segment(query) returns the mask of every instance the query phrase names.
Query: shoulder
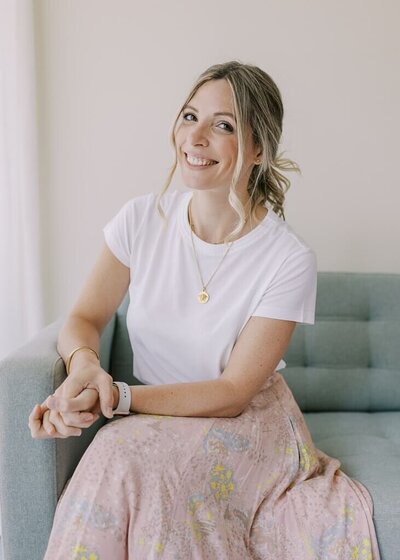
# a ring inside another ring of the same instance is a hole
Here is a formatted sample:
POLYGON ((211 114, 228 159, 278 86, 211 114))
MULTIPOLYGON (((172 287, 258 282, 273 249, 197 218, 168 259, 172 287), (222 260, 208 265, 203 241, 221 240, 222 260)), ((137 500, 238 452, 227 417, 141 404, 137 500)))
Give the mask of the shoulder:
POLYGON ((303 266, 309 266, 314 269, 317 267, 316 258, 316 253, 310 246, 283 218, 279 216, 270 208, 268 212, 267 217, 262 223, 264 234, 264 241, 266 249, 270 254, 271 258, 275 261, 278 266, 288 262, 297 263, 303 263, 303 266))
POLYGON ((176 209, 177 209, 185 197, 187 197, 188 193, 176 190, 170 192, 166 191, 159 199, 159 193, 153 193, 155 192, 137 196, 127 201, 122 208, 127 214, 138 215, 152 214, 153 212, 157 212, 158 203, 162 210, 167 214, 176 209))
POLYGON ((305 240, 281 217, 276 214, 272 209, 269 209, 268 214, 268 220, 266 224, 270 229, 271 234, 276 242, 280 245, 288 248, 288 250, 303 252, 314 252, 305 240))

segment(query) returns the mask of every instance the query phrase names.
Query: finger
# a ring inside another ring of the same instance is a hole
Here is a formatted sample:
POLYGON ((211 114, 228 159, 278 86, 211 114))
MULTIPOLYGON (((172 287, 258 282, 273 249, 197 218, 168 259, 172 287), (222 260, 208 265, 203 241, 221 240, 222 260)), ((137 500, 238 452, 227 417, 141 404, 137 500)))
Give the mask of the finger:
POLYGON ((54 425, 50 420, 50 411, 48 410, 43 414, 42 423, 43 428, 49 436, 53 437, 57 431, 54 425))
POLYGON ((32 411, 29 417, 28 424, 30 428, 32 437, 36 439, 48 439, 51 437, 63 438, 66 437, 56 431, 51 435, 45 430, 42 423, 43 421, 43 417, 48 411, 47 407, 37 404, 32 411))
POLYGON ((69 413, 60 413, 63 420, 64 424, 70 427, 85 428, 89 427, 98 420, 99 416, 98 414, 90 412, 71 412, 69 413))
POLYGON ((67 426, 63 421, 62 417, 57 411, 51 410, 50 413, 50 421, 55 427, 58 433, 65 437, 76 436, 80 436, 82 432, 81 429, 67 426))
POLYGON ((33 409, 29 416, 28 425, 30 429, 32 437, 35 438, 40 437, 40 433, 42 428, 42 413, 41 408, 39 404, 36 404, 33 409))
POLYGON ((58 396, 52 395, 46 400, 46 404, 50 410, 56 410, 62 413, 70 413, 83 412, 89 410, 93 405, 93 395, 92 391, 85 390, 77 396, 72 398, 66 398, 62 396, 58 396))
POLYGON ((113 402, 112 377, 107 377, 109 378, 104 378, 99 382, 98 389, 99 394, 101 411, 106 418, 113 418, 113 412, 112 408, 113 406, 113 402))
POLYGON ((44 415, 48 414, 48 409, 42 405, 36 405, 30 415, 28 424, 30 428, 32 437, 36 439, 44 439, 52 437, 59 437, 56 431, 50 434, 43 426, 43 419, 44 415))

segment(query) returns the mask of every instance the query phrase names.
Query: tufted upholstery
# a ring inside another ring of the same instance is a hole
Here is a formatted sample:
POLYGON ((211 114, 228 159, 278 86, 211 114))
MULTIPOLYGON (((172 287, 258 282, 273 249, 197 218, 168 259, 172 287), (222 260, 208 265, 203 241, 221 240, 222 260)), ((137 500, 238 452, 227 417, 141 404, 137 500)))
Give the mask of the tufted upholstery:
POLYGON ((316 325, 297 325, 285 359, 288 367, 282 372, 303 412, 320 411, 379 411, 400 410, 400 277, 395 275, 344 273, 319 273, 318 280, 316 325))
POLYGON ((363 483, 368 489, 374 501, 374 521, 381 550, 382 560, 400 560, 400 275, 343 273, 319 273, 318 283, 316 325, 297 325, 285 359, 288 366, 282 372, 303 412, 315 444, 319 449, 340 460, 342 470, 363 483))
MULTIPOLYGON (((285 358, 287 366, 282 372, 303 412, 316 446, 342 462, 342 470, 368 487, 374 502, 374 519, 383 560, 400 560, 400 275, 341 273, 319 273, 316 322, 314 326, 298 325, 285 358)), ((56 351, 56 341, 61 322, 57 322, 40 333, 35 339, 0 363, 0 492, 5 559, 10 560, 30 559, 40 560, 43 556, 57 500, 64 485, 96 431, 102 424, 102 419, 79 438, 34 442, 28 434, 27 419, 33 403, 43 401, 64 379, 64 366, 56 351)), ((101 358, 103 367, 111 372, 114 378, 132 383, 132 355, 125 323, 127 304, 126 299, 101 337, 101 358)))

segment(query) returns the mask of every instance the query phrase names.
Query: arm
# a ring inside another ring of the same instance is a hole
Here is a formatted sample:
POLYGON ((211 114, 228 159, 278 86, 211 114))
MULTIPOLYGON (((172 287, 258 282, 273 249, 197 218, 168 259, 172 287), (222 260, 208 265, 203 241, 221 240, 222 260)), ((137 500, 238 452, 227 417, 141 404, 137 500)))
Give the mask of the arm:
MULTIPOLYGON (((104 244, 103 249, 80 295, 59 335, 57 349, 59 353, 65 362, 73 349, 79 346, 88 346, 99 353, 99 340, 102 331, 120 304, 129 286, 130 276, 129 268, 122 264, 104 244)), ((73 358, 70 371, 79 370, 78 364, 98 364, 96 357, 91 352, 79 352, 73 358)))
MULTIPOLYGON (((104 243, 102 252, 96 263, 94 268, 86 283, 59 336, 57 348, 64 362, 75 348, 82 346, 88 346, 98 353, 100 334, 120 304, 129 286, 130 276, 129 268, 122 264, 104 243)), ((76 353, 71 361, 69 374, 71 381, 67 380, 63 389, 60 393, 65 397, 73 397, 80 393, 84 388, 91 388, 99 390, 100 401, 103 414, 108 417, 112 416, 111 410, 113 402, 112 387, 112 378, 100 368, 97 358, 93 353, 82 350, 76 353)))
MULTIPOLYGON (((129 286, 130 274, 129 268, 121 263, 105 245, 79 297, 59 335, 57 349, 65 362, 74 348, 88 345, 98 353, 100 334, 120 304, 129 286)), ((31 415, 35 429, 31 429, 33 437, 45 437, 44 432, 51 436, 56 437, 81 434, 75 428, 80 427, 84 428, 90 426, 97 418, 98 407, 95 402, 100 398, 101 409, 106 417, 112 417, 111 409, 113 404, 112 377, 102 369, 96 357, 93 353, 82 350, 76 353, 71 361, 69 375, 56 392, 57 397, 68 399, 81 393, 86 406, 78 411, 90 411, 94 413, 88 421, 84 422, 85 415, 68 415, 69 411, 63 414, 61 410, 52 410, 48 412, 44 406, 35 408, 31 415), (95 389, 97 393, 93 391, 85 391, 85 389, 95 389), (40 421, 43 425, 44 431, 39 426, 40 421)))
MULTIPOLYGON (((257 316, 250 318, 239 337, 232 351, 228 364, 221 376, 215 380, 196 382, 146 386, 134 386, 130 388, 132 396, 131 412, 177 416, 206 417, 233 417, 239 415, 261 388, 268 376, 272 374, 285 352, 296 324, 292 321, 271 319, 257 316)), ((74 399, 58 399, 49 405, 65 412, 83 410, 84 400, 83 395, 79 395, 74 399)), ((114 387, 114 409, 118 401, 118 390, 114 387)))
MULTIPOLYGON (((202 416, 216 417, 221 416, 233 417, 241 413, 254 396, 258 393, 268 376, 272 374, 286 350, 295 327, 296 322, 257 317, 251 317, 242 331, 233 349, 228 363, 220 378, 208 381, 151 386, 131 386, 132 400, 131 411, 138 412, 177 416, 202 416)), ((114 405, 116 401, 116 395, 114 395, 114 405)))

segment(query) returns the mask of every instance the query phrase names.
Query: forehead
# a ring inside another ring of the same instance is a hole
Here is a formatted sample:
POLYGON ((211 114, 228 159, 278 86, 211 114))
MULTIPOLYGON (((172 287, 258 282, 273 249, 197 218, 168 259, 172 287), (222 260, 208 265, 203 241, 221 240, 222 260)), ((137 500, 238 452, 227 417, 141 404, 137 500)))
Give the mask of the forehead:
POLYGON ((234 114, 234 105, 232 92, 229 83, 223 79, 217 80, 210 80, 202 85, 193 96, 188 103, 200 111, 213 113, 218 111, 223 112, 230 112, 234 114))

